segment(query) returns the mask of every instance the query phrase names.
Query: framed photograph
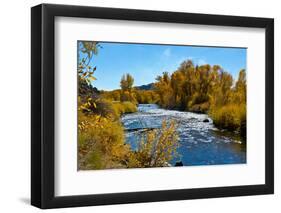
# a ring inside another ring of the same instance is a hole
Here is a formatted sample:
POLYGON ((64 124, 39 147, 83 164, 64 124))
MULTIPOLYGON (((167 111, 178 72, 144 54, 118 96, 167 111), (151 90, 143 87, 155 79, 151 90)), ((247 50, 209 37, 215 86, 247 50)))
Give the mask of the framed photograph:
POLYGON ((42 4, 31 8, 32 71, 32 107, 31 204, 40 208, 52 208, 129 203, 268 194, 274 193, 274 20, 269 18, 260 18, 172 12, 42 4))

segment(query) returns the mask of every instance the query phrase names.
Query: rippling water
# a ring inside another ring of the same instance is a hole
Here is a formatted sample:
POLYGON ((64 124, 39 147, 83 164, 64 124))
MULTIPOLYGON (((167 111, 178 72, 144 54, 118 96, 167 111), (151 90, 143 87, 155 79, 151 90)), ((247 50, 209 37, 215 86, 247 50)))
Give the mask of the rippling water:
POLYGON ((143 133, 142 128, 160 128, 162 123, 163 119, 168 120, 174 119, 178 125, 177 131, 180 138, 180 145, 177 151, 181 157, 173 158, 170 164, 174 165, 176 162, 181 161, 185 166, 192 165, 207 165, 230 164, 235 164, 246 163, 246 146, 242 139, 238 134, 231 132, 219 130, 214 127, 212 120, 208 115, 189 112, 184 112, 173 110, 160 109, 156 104, 140 104, 138 107, 138 112, 124 115, 122 118, 122 122, 126 130, 126 143, 130 144, 132 149, 136 150, 138 146, 138 141, 143 133), (202 122, 207 119, 210 122, 202 122))

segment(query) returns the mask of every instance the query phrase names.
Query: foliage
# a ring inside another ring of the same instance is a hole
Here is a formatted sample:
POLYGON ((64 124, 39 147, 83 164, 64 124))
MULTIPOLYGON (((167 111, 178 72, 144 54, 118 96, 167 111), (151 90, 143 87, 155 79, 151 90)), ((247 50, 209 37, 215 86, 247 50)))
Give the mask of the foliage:
POLYGON ((246 75, 245 70, 241 70, 237 81, 234 87, 230 89, 222 91, 223 87, 220 91, 216 90, 216 93, 212 96, 212 100, 210 110, 210 114, 214 121, 214 124, 221 128, 232 130, 239 130, 242 136, 246 137, 246 75))
POLYGON ((150 104, 157 103, 159 100, 159 95, 153 90, 136 90, 135 93, 136 101, 140 104, 150 104))
POLYGON ((133 87, 134 83, 134 78, 129 74, 123 75, 120 81, 120 89, 109 91, 98 91, 94 86, 94 81, 98 80, 93 76, 98 67, 92 65, 95 58, 101 48, 98 42, 90 41, 79 41, 78 44, 78 94, 78 169, 84 170, 91 169, 159 167, 168 166, 168 162, 177 155, 178 141, 178 135, 176 131, 177 124, 173 121, 163 121, 161 128, 147 131, 140 137, 139 146, 136 151, 132 151, 129 145, 125 143, 124 130, 119 118, 125 113, 137 112, 137 103, 156 103, 165 108, 207 113, 213 118, 214 124, 220 128, 240 131, 241 135, 246 136, 246 74, 245 70, 241 70, 238 78, 235 84, 232 76, 217 65, 211 66, 207 64, 199 66, 194 65, 192 61, 184 61, 177 70, 170 75, 167 71, 162 75, 157 77, 152 90, 140 90, 133 87))
POLYGON ((195 66, 192 61, 188 60, 183 62, 177 70, 171 74, 164 72, 163 75, 156 78, 155 88, 159 96, 159 100, 158 102, 161 107, 171 109, 176 109, 201 113, 208 113, 214 120, 216 126, 232 130, 242 130, 242 126, 245 126, 246 120, 246 74, 245 70, 240 70, 239 77, 235 85, 233 85, 233 77, 227 72, 217 65, 211 66, 207 64, 199 66, 195 66))
POLYGON ((132 90, 134 82, 134 78, 128 73, 124 75, 123 75, 120 82, 120 86, 123 92, 124 91, 128 91, 130 92, 132 90))
MULTIPOLYGON (((79 52, 78 57, 78 69, 77 67, 79 87, 78 100, 78 168, 83 170, 88 169, 120 168, 126 167, 126 163, 124 160, 130 151, 129 146, 124 143, 124 131, 119 119, 120 114, 116 112, 113 103, 102 98, 97 90, 93 88, 92 83, 96 79, 93 75, 96 67, 92 68, 90 65, 94 55, 97 55, 99 46, 98 42, 81 42, 78 43, 79 52)), ((128 107, 123 106, 128 111, 128 107)))
POLYGON ((124 102, 125 101, 131 101, 135 103, 142 104, 147 104, 158 103, 159 99, 159 95, 153 90, 143 90, 133 89, 132 88, 131 93, 127 92, 124 92, 122 95, 122 90, 118 89, 117 90, 107 91, 102 91, 101 96, 106 99, 112 101, 121 101, 121 95, 124 102))
POLYGON ((101 91, 101 97, 110 101, 118 101, 119 103, 121 95, 121 90, 119 89, 115 89, 117 90, 107 91, 101 91))
POLYGON ((243 106, 235 104, 229 104, 212 111, 211 114, 213 121, 215 125, 221 128, 225 128, 231 130, 235 130, 239 129, 242 123, 242 122, 246 120, 246 109, 245 105, 243 106))
POLYGON ((131 102, 114 102, 113 104, 113 108, 116 114, 117 115, 119 116, 126 113, 130 113, 137 112, 137 108, 135 104, 131 102))
POLYGON ((97 79, 93 76, 93 75, 96 70, 96 67, 92 67, 90 64, 92 61, 93 56, 98 54, 98 48, 101 47, 98 42, 92 41, 79 41, 78 44, 79 52, 80 54, 78 56, 78 67, 77 69, 78 73, 79 81, 84 81, 90 84, 92 80, 93 81, 97 79))
POLYGON ((120 96, 120 101, 129 101, 135 103, 136 103, 136 100, 133 91, 133 87, 134 79, 131 75, 127 73, 128 74, 123 75, 120 82, 121 91, 120 96))
POLYGON ((135 168, 160 167, 170 166, 167 164, 171 159, 177 155, 178 141, 178 135, 176 132, 176 125, 174 121, 171 121, 168 125, 168 122, 164 120, 162 124, 162 128, 159 130, 153 130, 148 132, 142 137, 137 151, 135 152, 131 152, 129 156, 128 167, 135 168))
POLYGON ((155 84, 156 90, 159 96, 159 105, 165 108, 174 108, 175 104, 175 103, 173 99, 173 91, 171 85, 171 80, 169 75, 166 71, 165 73, 164 71, 163 76, 158 76, 156 79, 158 82, 155 84))
POLYGON ((128 145, 124 144, 124 137, 122 125, 121 126, 120 122, 97 115, 91 115, 86 116, 80 112, 78 116, 79 123, 78 128, 79 153, 78 154, 78 168, 82 170, 91 169, 119 168, 126 168, 126 162, 124 161, 129 153, 130 149, 128 145))
POLYGON ((131 102, 135 104, 137 103, 136 98, 135 100, 135 95, 133 91, 125 91, 121 90, 120 99, 120 101, 125 102, 131 102))
MULTIPOLYGON (((163 166, 170 159, 175 151, 175 144, 177 137, 174 131, 174 124, 168 125, 163 123, 162 130, 152 132, 147 134, 148 143, 154 146, 153 151, 154 154, 146 152, 147 148, 143 137, 142 146, 139 151, 135 152, 131 150, 129 145, 125 144, 124 130, 120 121, 120 116, 125 113, 137 112, 136 102, 135 98, 136 94, 133 88, 134 79, 131 75, 127 74, 122 77, 120 84, 121 90, 106 92, 101 92, 92 86, 94 80, 98 80, 93 75, 96 67, 92 68, 89 64, 93 61, 93 55, 97 55, 99 46, 97 42, 79 42, 78 73, 79 90, 78 97, 78 169, 83 170, 93 169, 124 168, 133 167, 137 164, 141 167, 146 165, 146 159, 153 157, 153 161, 150 162, 151 166, 163 166)), ((152 92, 149 92, 143 96, 149 94, 152 98, 152 92)))

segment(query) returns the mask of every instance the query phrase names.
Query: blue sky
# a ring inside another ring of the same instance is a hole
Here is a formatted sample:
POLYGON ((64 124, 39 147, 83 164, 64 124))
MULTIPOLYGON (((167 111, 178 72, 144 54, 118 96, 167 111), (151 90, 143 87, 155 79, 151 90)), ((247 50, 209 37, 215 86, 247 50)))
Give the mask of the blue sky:
POLYGON ((98 79, 92 83, 96 87, 101 90, 111 90, 120 88, 120 80, 123 74, 130 73, 135 79, 134 85, 138 86, 150 83, 155 81, 156 76, 160 75, 165 71, 171 73, 177 69, 183 60, 191 59, 196 64, 201 65, 205 64, 216 65, 220 65, 224 70, 230 72, 236 80, 240 69, 246 69, 246 48, 225 48, 211 47, 189 46, 165 45, 136 44, 122 43, 99 43, 102 47, 99 51, 98 55, 93 56, 92 67, 97 66, 94 76, 98 79))

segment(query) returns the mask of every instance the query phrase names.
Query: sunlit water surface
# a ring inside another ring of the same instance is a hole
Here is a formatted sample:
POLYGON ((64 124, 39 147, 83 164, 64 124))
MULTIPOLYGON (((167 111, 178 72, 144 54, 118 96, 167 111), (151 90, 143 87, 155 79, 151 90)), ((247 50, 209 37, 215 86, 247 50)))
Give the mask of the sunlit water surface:
POLYGON ((212 120, 208 115, 189 112, 184 112, 173 110, 160 109, 156 104, 140 104, 138 107, 138 112, 124 115, 121 119, 126 131, 126 143, 130 144, 132 149, 135 150, 138 148, 138 143, 142 134, 144 134, 143 128, 160 128, 164 119, 168 121, 172 119, 176 121, 177 125, 177 131, 179 135, 179 142, 180 144, 178 150, 179 156, 173 158, 170 164, 173 165, 177 162, 181 161, 184 166, 197 165, 208 165, 231 164, 239 164, 246 163, 246 148, 245 141, 236 133, 220 130, 214 127, 212 120), (202 122, 207 119, 210 121, 208 122, 202 122))

